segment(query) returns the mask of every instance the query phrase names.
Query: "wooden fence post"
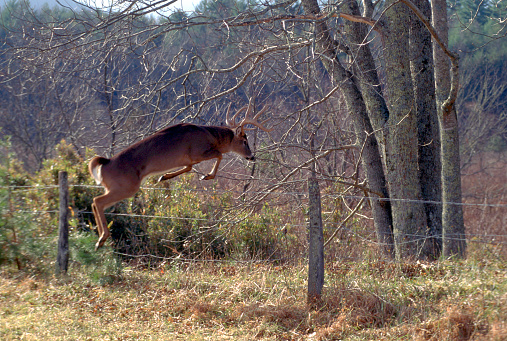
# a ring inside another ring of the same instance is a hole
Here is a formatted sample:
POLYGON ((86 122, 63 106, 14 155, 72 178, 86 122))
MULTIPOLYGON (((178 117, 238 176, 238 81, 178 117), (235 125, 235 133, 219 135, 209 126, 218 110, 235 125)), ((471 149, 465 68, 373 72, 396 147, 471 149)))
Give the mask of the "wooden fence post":
POLYGON ((315 177, 315 174, 313 174, 308 180, 309 202, 309 256, 308 279, 308 295, 307 299, 309 304, 314 304, 320 301, 324 280, 324 257, 323 228, 321 212, 321 204, 320 191, 318 181, 315 177))
POLYGON ((56 266, 56 274, 67 273, 68 268, 69 250, 68 236, 69 230, 68 220, 69 216, 68 201, 69 203, 68 182, 68 177, 67 172, 63 171, 59 171, 59 176, 59 233, 58 250, 56 266))

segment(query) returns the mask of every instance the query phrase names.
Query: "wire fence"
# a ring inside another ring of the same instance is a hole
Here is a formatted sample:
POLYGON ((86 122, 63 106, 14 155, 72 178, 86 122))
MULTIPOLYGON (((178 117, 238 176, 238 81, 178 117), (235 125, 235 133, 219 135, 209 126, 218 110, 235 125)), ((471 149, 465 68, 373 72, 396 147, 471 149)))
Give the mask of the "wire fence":
MULTIPOLYGON (((106 212, 106 215, 112 217, 119 216, 143 219, 156 219, 181 220, 188 221, 215 226, 218 224, 226 224, 233 225, 239 221, 239 219, 225 218, 217 219, 143 214, 106 212)), ((473 233, 467 232, 465 238, 460 234, 446 234, 445 237, 451 240, 462 240, 468 243, 478 243, 503 246, 507 244, 507 234, 473 233)), ((401 202, 444 205, 444 202, 438 201, 369 197, 362 195, 321 193, 322 198, 360 200, 364 199, 394 202, 401 202)), ((323 221, 323 228, 330 230, 340 230, 353 236, 368 244, 381 246, 382 244, 370 236, 359 233, 352 228, 345 226, 339 222, 331 221, 323 221)), ((6 189, 10 191, 11 195, 20 194, 36 190, 41 191, 58 190, 58 185, 49 185, 47 186, 0 186, 0 189, 6 189)), ((447 202, 447 204, 484 209, 488 208, 499 209, 507 208, 507 203, 499 202, 494 203, 476 202, 447 202)), ((261 195, 268 194, 279 197, 282 196, 297 196, 303 200, 308 200, 308 193, 303 192, 285 191, 248 191, 248 195, 261 195)), ((412 243, 429 239, 442 238, 443 234, 428 235, 410 234, 406 234, 409 240, 399 242, 402 243, 412 243)), ((205 189, 187 188, 176 188, 142 187, 142 191, 174 191, 183 190, 193 192, 209 192, 205 189)), ((46 214, 55 214, 59 211, 56 209, 50 209, 46 210, 20 210, 13 213, 39 215, 46 214)), ((298 223, 285 222, 280 228, 286 228, 290 227, 297 228, 306 228, 308 224, 306 220, 298 223)), ((219 189, 212 189, 216 193, 230 193, 240 195, 245 192, 231 190, 219 189)), ((72 188, 102 188, 101 186, 93 185, 68 185, 72 188)), ((161 258, 155 255, 128 255, 134 257, 144 257, 161 258)), ((92 211, 78 211, 82 215, 93 215, 92 211)))
MULTIPOLYGON (((412 203, 435 204, 441 205, 445 204, 474 207, 507 208, 507 203, 476 203, 458 202, 446 201, 448 202, 417 199, 397 198, 380 198, 375 196, 371 196, 344 194, 337 194, 321 193, 321 197, 355 199, 359 200, 362 199, 376 200, 384 202, 403 202, 412 203)), ((58 185, 49 185, 45 186, 0 186, 0 189, 8 189, 13 190, 16 192, 26 192, 35 190, 58 189, 58 185)), ((248 191, 247 194, 262 194, 279 195, 294 196, 307 197, 308 193, 304 192, 286 191, 248 191)), ((171 189, 156 187, 141 187, 140 190, 157 191, 185 191, 183 190, 194 192, 210 192, 206 189, 186 188, 171 188, 171 189)), ((232 193, 240 195, 246 193, 241 191, 220 189, 213 189, 213 191, 223 193, 232 193)), ((102 189, 103 187, 99 185, 69 185, 69 187, 82 188, 93 188, 102 189)))
MULTIPOLYGON (((370 196, 346 194, 337 194, 321 193, 321 198, 331 198, 335 199, 339 198, 360 200, 362 199, 375 200, 383 202, 399 202, 414 203, 442 205, 446 204, 467 207, 490 208, 507 208, 507 203, 488 203, 480 202, 474 203, 466 202, 438 201, 417 199, 401 198, 382 198, 374 196, 370 196)), ((309 194, 305 192, 281 191, 251 191, 245 192, 233 190, 217 189, 213 189, 214 192, 223 193, 233 193, 239 195, 247 193, 251 195, 264 194, 268 194, 276 196, 297 196, 306 200, 309 194)), ((0 186, 0 189, 10 189, 12 193, 29 192, 35 190, 43 190, 58 189, 59 185, 49 185, 45 186, 0 186)), ((179 191, 202 192, 210 192, 206 189, 186 188, 171 188, 171 189, 156 187, 141 187, 140 190, 147 191, 179 191)), ((137 217, 142 217, 166 219, 186 219, 188 218, 141 215, 130 214, 130 216, 137 217)), ((70 188, 93 188, 102 189, 103 187, 99 185, 69 185, 70 188)), ((47 210, 45 211, 24 211, 32 213, 53 213, 57 210, 47 210)), ((108 215, 115 215, 113 212, 108 215)), ((92 212, 81 212, 88 213, 92 214, 92 212)), ((118 215, 125 215, 123 214, 115 214, 118 215)))

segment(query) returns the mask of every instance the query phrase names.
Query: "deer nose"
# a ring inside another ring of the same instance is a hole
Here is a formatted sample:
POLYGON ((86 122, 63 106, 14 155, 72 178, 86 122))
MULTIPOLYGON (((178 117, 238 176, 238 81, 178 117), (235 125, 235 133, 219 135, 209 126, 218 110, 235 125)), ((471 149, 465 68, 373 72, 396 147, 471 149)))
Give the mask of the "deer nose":
POLYGON ((247 160, 251 161, 255 161, 255 157, 253 155, 249 157, 246 157, 247 160))

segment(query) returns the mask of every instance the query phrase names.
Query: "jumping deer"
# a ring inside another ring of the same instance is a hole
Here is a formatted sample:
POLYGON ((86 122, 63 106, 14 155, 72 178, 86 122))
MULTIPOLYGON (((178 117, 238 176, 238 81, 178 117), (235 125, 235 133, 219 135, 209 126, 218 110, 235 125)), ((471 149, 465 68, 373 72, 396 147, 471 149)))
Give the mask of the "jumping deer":
POLYGON ((99 238, 95 246, 96 250, 101 247, 110 235, 104 212, 105 209, 124 199, 131 197, 137 192, 145 179, 150 176, 163 174, 157 181, 167 180, 192 170, 192 166, 206 160, 217 159, 210 173, 200 179, 207 180, 214 179, 217 172, 224 153, 233 152, 253 162, 254 157, 247 140, 244 127, 249 124, 254 125, 267 132, 273 131, 264 127, 265 121, 259 123, 258 119, 266 110, 266 106, 252 118, 249 118, 252 110, 252 100, 248 105, 238 110, 232 118, 229 118, 230 104, 226 114, 226 126, 208 126, 183 123, 165 128, 142 140, 128 147, 110 159, 98 156, 93 157, 88 164, 89 171, 97 183, 105 187, 105 194, 93 198, 92 210, 96 221, 99 238), (245 117, 240 122, 236 122, 236 116, 246 109, 245 117))

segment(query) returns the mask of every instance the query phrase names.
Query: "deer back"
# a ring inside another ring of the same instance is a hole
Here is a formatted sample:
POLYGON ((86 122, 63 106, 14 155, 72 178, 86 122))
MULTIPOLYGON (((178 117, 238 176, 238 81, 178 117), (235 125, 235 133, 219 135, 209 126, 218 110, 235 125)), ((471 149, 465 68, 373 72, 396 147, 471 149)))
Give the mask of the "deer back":
POLYGON ((102 173, 105 177, 106 169, 110 169, 109 177, 115 177, 125 173, 135 176, 142 180, 148 176, 160 174, 171 169, 195 164, 214 157, 221 153, 220 149, 227 149, 234 134, 230 129, 223 127, 209 127, 183 123, 175 125, 161 130, 150 136, 134 144, 112 157, 109 163, 103 166, 102 173))

